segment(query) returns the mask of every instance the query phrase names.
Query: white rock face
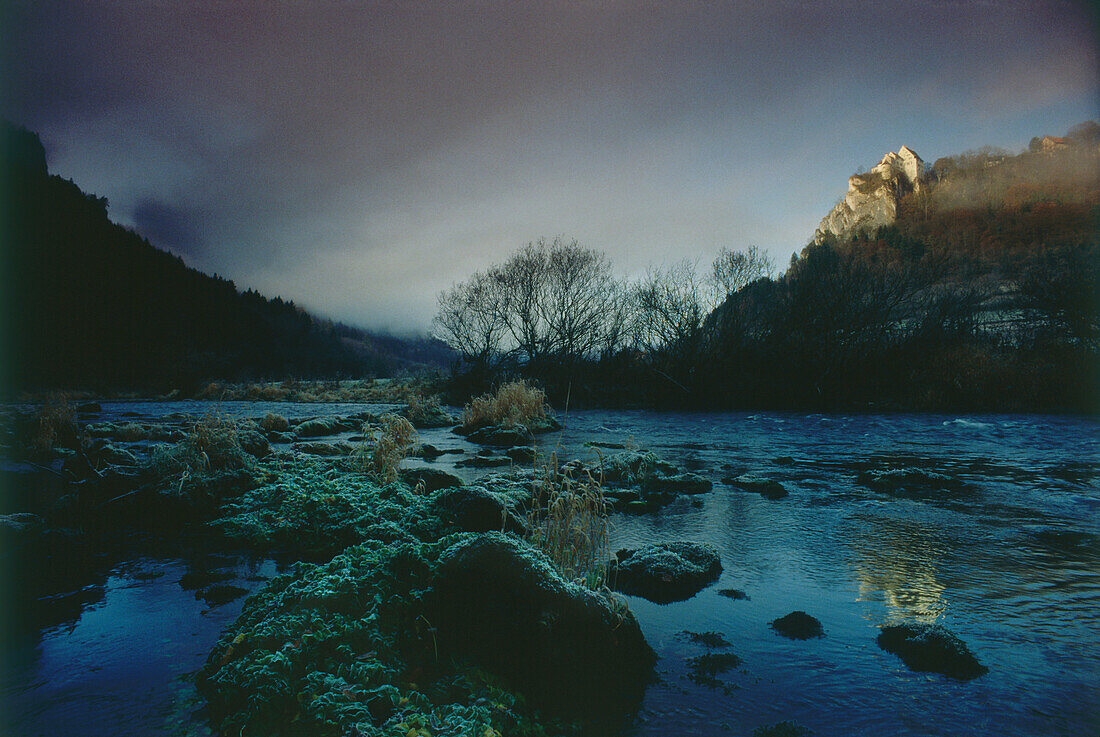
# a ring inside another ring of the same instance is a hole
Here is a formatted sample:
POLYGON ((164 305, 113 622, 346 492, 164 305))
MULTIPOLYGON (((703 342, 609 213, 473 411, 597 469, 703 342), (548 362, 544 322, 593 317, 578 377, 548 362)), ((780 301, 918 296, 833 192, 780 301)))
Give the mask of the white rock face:
POLYGON ((903 145, 897 153, 889 152, 867 174, 856 174, 849 178, 848 192, 845 197, 821 222, 814 236, 815 243, 821 243, 828 234, 844 240, 861 230, 870 230, 892 223, 896 219, 898 202, 902 196, 912 191, 920 191, 926 180, 926 168, 922 159, 910 148, 903 145))

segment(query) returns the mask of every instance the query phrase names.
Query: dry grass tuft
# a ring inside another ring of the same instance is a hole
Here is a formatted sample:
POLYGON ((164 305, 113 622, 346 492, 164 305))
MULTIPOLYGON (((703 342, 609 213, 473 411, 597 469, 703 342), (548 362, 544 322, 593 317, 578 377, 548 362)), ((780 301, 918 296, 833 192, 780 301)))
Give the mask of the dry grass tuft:
POLYGON ((70 406, 66 394, 50 394, 37 416, 33 435, 30 439, 31 448, 38 453, 48 453, 57 445, 71 445, 81 437, 75 414, 70 406))
POLYGON ((527 385, 521 382, 512 382, 499 387, 495 395, 487 394, 473 399, 465 406, 461 419, 462 425, 468 429, 475 429, 489 425, 502 425, 508 427, 518 424, 527 425, 533 420, 547 418, 547 406, 545 394, 542 390, 527 385))
POLYGON ((604 497, 601 480, 586 471, 581 471, 575 478, 572 471, 559 467, 555 452, 541 468, 541 483, 536 484, 528 515, 528 541, 535 547, 546 553, 556 568, 567 580, 580 582, 596 591, 605 583, 610 556, 609 541, 610 526, 608 517, 609 507, 604 497))
POLYGON ((407 401, 406 413, 408 418, 414 425, 430 421, 439 415, 442 410, 439 395, 432 395, 426 396, 418 394, 410 394, 407 401))
POLYGON ((374 474, 382 481, 389 482, 396 480, 401 463, 411 449, 419 443, 419 435, 408 419, 392 413, 388 413, 379 418, 380 427, 365 425, 363 431, 365 438, 360 454, 361 463, 366 470, 374 474))

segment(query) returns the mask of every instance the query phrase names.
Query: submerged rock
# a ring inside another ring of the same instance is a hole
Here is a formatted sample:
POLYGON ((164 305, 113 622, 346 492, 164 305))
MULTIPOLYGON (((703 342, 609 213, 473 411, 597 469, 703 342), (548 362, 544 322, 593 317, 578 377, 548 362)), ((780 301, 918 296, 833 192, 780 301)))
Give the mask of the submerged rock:
POLYGON ((641 484, 642 491, 647 494, 661 493, 684 494, 691 495, 705 493, 711 491, 713 485, 711 481, 693 473, 681 473, 669 475, 651 475, 646 477, 641 484))
POLYGON ((187 573, 182 576, 179 582, 180 587, 185 590, 194 590, 203 588, 216 583, 220 583, 235 578, 235 573, 224 571, 214 571, 194 570, 187 573))
POLYGON ((701 645, 708 649, 719 649, 731 647, 733 645, 726 640, 722 634, 717 632, 694 632, 685 630, 678 634, 679 637, 695 644, 701 645))
POLYGON ((771 622, 770 626, 777 632, 787 638, 801 640, 823 637, 825 633, 819 620, 803 611, 795 611, 771 622))
POLYGON ((465 656, 513 681, 533 702, 553 709, 606 711, 614 705, 622 712, 637 704, 651 676, 655 657, 630 611, 614 601, 561 578, 544 555, 523 542, 499 533, 490 533, 461 541, 443 553, 433 587, 432 621, 439 627, 439 648, 465 656))
POLYGON ((720 595, 733 600, 749 600, 749 597, 745 591, 731 588, 726 588, 724 589, 719 589, 717 593, 720 595))
POLYGON ((807 728, 793 721, 784 721, 778 723, 759 727, 753 730, 750 737, 812 737, 813 732, 807 728))
POLYGON ((621 550, 616 553, 617 560, 612 562, 609 578, 614 582, 616 590, 629 594, 641 596, 657 603, 666 603, 688 599, 700 590, 717 579, 722 569, 719 553, 713 546, 691 542, 679 541, 650 545, 637 550, 621 550))
POLYGON ((980 664, 961 639, 942 626, 918 624, 904 624, 883 627, 876 641, 883 650, 898 655, 911 670, 925 672, 935 672, 961 680, 970 680, 988 672, 988 668, 980 664))
POLYGON ((195 597, 204 601, 211 606, 219 606, 235 600, 249 593, 246 589, 236 586, 225 584, 214 584, 196 592, 195 597))
POLYGON ((717 676, 741 665, 742 661, 740 657, 732 653, 709 653, 688 659, 689 673, 688 678, 697 683, 714 688, 722 685, 717 676))

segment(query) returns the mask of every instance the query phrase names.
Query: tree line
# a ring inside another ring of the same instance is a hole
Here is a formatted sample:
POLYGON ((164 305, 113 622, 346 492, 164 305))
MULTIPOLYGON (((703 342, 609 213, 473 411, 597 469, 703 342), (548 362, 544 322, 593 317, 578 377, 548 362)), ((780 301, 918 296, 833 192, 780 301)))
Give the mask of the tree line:
POLYGON ((457 350, 456 388, 473 391, 517 375, 540 381, 551 395, 583 403, 680 407, 992 409, 1094 409, 1100 318, 1095 297, 1100 264, 1100 247, 1077 238, 1016 251, 1014 273, 992 273, 985 264, 906 234, 911 228, 892 226, 841 243, 834 240, 805 248, 778 277, 768 256, 755 247, 742 252, 723 249, 705 271, 690 261, 652 268, 634 282, 615 277, 607 255, 560 237, 528 244, 502 263, 480 271, 440 295, 434 333, 457 350))

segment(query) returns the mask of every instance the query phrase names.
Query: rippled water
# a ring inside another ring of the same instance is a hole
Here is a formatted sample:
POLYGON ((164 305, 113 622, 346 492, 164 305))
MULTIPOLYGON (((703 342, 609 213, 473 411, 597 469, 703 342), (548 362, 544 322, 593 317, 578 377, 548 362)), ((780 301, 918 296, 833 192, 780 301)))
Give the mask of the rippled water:
MULTIPOLYGON (((614 516, 614 547, 683 539, 714 544, 721 552, 724 571, 718 582, 687 601, 662 605, 627 597, 648 639, 659 653, 658 681, 650 687, 629 735, 748 734, 755 726, 793 719, 822 735, 881 734, 912 735, 1075 735, 1100 733, 1100 425, 1090 419, 1044 416, 693 414, 588 411, 569 413, 563 430, 539 441, 568 457, 594 457, 584 441, 623 443, 649 449, 715 481, 712 493, 681 499, 656 514, 614 516), (879 626, 899 622, 936 622, 949 628, 967 643, 990 673, 967 683, 911 671, 874 642, 879 626), (711 687, 688 680, 686 660, 706 651, 676 635, 684 630, 721 632, 744 662, 711 687), (912 468, 951 477, 950 490, 877 491, 858 482, 861 471, 912 468), (769 628, 769 621, 801 609, 821 620, 827 636, 810 641, 787 641, 769 628), (750 471, 780 481, 791 494, 777 502, 721 484, 721 478, 750 471), (748 600, 731 600, 716 593, 721 587, 745 590, 748 600)), ((112 734, 162 731, 171 719, 181 674, 200 666, 221 628, 233 618, 241 603, 207 608, 177 586, 180 561, 131 561, 105 578, 103 594, 62 624, 41 629, 4 685, 7 697, 37 705, 22 709, 24 734, 51 734, 82 713, 96 713, 106 725, 117 712, 137 715, 112 734), (123 571, 148 569, 163 576, 137 579, 123 571)), ((294 417, 361 412, 362 406, 225 403, 217 407, 224 414, 258 416, 270 410, 294 417)), ((117 419, 126 411, 157 416, 177 411, 201 414, 207 405, 105 403, 103 419, 117 419)), ((473 446, 444 429, 421 432, 425 442, 473 451, 473 446)), ((459 457, 443 456, 434 465, 452 470, 459 457)))

